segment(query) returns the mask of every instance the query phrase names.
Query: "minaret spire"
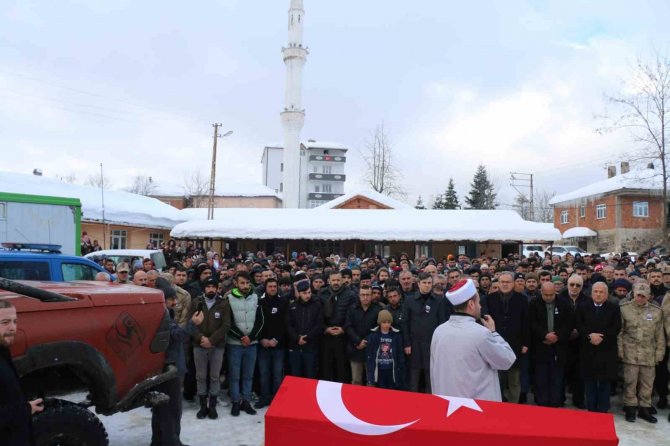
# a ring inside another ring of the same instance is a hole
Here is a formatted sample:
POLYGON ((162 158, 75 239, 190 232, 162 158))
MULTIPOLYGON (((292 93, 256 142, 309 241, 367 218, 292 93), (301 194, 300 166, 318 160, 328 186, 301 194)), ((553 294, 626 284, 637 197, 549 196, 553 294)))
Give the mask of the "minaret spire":
POLYGON ((300 207, 300 133, 304 125, 305 113, 302 107, 302 72, 309 51, 303 44, 303 29, 305 12, 303 6, 303 0, 291 0, 288 15, 288 46, 282 48, 283 58, 286 68, 285 102, 284 111, 280 114, 284 130, 283 171, 283 208, 295 208, 300 207))

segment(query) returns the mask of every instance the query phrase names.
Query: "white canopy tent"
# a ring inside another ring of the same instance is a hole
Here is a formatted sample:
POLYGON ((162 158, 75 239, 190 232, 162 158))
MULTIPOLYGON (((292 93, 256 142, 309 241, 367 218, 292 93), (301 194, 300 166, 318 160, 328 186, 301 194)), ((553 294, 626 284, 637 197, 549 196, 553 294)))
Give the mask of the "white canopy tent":
POLYGON ((560 232, 551 224, 525 221, 516 212, 507 210, 418 210, 414 209, 370 210, 316 209, 283 209, 279 208, 261 209, 217 208, 215 212, 215 220, 204 220, 206 214, 197 208, 181 211, 187 222, 176 225, 170 235, 176 238, 205 238, 270 240, 274 239, 297 240, 334 240, 405 241, 513 241, 528 242, 539 241, 550 242, 561 240, 560 232))
POLYGON ((563 233, 563 239, 579 237, 597 237, 598 233, 587 227, 575 227, 567 230, 563 233))

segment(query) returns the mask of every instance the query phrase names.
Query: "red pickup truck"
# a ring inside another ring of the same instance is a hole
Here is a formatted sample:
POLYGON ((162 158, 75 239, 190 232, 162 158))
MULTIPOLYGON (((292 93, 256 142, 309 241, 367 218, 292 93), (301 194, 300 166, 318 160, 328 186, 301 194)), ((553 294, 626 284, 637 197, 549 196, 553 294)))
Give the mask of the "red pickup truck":
POLYGON ((34 429, 38 445, 81 445, 98 446, 107 444, 107 434, 100 420, 88 408, 94 408, 97 413, 107 415, 127 411, 140 406, 159 404, 165 401, 166 396, 152 390, 157 385, 176 376, 176 367, 165 365, 165 353, 169 340, 169 316, 165 306, 162 292, 149 288, 101 282, 16 282, 0 278, 0 299, 11 299, 18 312, 18 331, 11 353, 28 397, 45 397, 45 411, 34 417, 34 429), (82 401, 71 402, 71 395, 81 395, 82 401))

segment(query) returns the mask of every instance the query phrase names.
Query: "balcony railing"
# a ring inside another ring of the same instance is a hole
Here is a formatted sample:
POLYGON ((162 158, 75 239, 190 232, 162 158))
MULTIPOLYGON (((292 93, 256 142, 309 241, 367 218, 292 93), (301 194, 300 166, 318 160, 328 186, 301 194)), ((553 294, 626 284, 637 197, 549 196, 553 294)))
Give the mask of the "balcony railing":
POLYGON ((323 193, 309 193, 308 195, 308 199, 311 200, 327 200, 329 201, 339 197, 344 194, 323 193))
POLYGON ((309 158, 310 161, 327 162, 342 162, 342 163, 346 162, 346 158, 345 156, 333 155, 310 155, 309 158))
POLYGON ((328 181, 339 181, 343 182, 346 180, 346 176, 343 174, 332 174, 314 173, 310 173, 309 176, 309 180, 328 181))

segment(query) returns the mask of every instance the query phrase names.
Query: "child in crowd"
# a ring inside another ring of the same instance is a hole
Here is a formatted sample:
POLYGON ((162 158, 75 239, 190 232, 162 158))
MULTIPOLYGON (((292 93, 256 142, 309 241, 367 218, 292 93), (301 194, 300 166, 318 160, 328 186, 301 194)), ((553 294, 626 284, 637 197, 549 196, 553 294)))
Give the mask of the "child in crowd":
POLYGON ((388 389, 398 389, 400 382, 404 367, 404 357, 401 334, 398 329, 392 327, 393 318, 391 314, 388 310, 381 310, 377 319, 378 325, 368 337, 367 350, 367 385, 388 389))

